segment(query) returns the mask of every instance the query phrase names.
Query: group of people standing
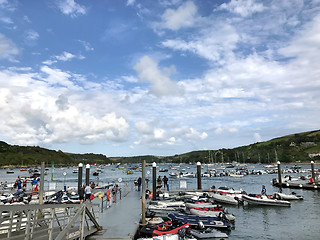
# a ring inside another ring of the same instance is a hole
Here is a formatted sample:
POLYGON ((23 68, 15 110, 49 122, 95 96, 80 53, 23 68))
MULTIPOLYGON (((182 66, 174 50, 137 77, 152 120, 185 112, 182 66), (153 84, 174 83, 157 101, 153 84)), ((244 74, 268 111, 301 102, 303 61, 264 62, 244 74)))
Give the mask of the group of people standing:
MULTIPOLYGON (((25 191, 27 187, 27 178, 21 179, 21 178, 19 175, 15 182, 13 186, 13 187, 19 189, 17 190, 21 190, 25 191)), ((39 186, 38 181, 38 180, 35 176, 34 178, 31 182, 32 186, 32 191, 38 191, 39 186)))
MULTIPOLYGON (((162 179, 161 176, 158 176, 157 180, 156 181, 157 185, 156 187, 157 189, 161 189, 162 187, 162 181, 163 183, 164 190, 170 191, 169 190, 169 186, 168 179, 165 175, 162 179)), ((139 191, 141 191, 142 178, 140 177, 136 180, 134 180, 134 183, 137 188, 136 190, 139 191)))

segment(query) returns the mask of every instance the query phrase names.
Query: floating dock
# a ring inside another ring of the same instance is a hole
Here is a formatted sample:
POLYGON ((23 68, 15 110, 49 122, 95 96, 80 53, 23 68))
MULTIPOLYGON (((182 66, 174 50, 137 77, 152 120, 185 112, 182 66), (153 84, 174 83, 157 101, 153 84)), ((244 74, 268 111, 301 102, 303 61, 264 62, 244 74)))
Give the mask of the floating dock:
POLYGON ((99 215, 99 223, 103 230, 96 233, 86 238, 90 240, 129 240, 133 239, 139 227, 139 223, 141 218, 142 207, 141 200, 141 192, 136 191, 132 190, 124 197, 116 202, 112 204, 110 208, 104 208, 103 212, 99 215))

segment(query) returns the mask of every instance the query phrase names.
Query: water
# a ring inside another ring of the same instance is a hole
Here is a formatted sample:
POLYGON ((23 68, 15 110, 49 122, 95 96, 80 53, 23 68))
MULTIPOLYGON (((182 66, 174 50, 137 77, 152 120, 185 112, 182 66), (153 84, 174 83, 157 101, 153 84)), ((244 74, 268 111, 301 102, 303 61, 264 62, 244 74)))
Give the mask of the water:
MULTIPOLYGON (((283 193, 290 193, 294 191, 299 195, 304 195, 304 201, 291 201, 291 207, 250 206, 226 206, 230 212, 236 216, 235 227, 231 231, 229 235, 229 239, 310 239, 320 239, 320 191, 316 191, 297 189, 283 189, 283 193)), ((225 186, 233 187, 235 189, 242 189, 249 193, 260 193, 262 185, 266 185, 268 195, 279 190, 271 185, 271 180, 277 177, 277 174, 266 174, 264 175, 249 175, 242 178, 222 177, 202 178, 202 189, 210 188, 214 184, 216 187, 225 186)), ((141 172, 136 172, 128 175, 121 170, 117 169, 113 166, 106 166, 103 173, 98 176, 92 176, 92 172, 96 170, 94 166, 91 169, 90 181, 98 182, 101 185, 117 181, 121 178, 120 188, 126 183, 133 188, 133 181, 141 176, 141 172)), ((68 168, 55 168, 52 181, 52 169, 50 168, 45 178, 45 190, 49 189, 49 183, 56 185, 56 189, 62 189, 64 185, 72 187, 77 187, 77 174, 72 173, 73 167, 68 168)), ((187 181, 188 189, 197 189, 197 178, 172 179, 167 173, 157 172, 157 176, 161 176, 168 175, 170 189, 179 189, 180 180, 187 181)), ((6 169, 0 169, 0 181, 14 182, 18 175, 22 176, 29 175, 25 172, 21 172, 16 168, 14 174, 6 174, 6 169)), ((146 167, 146 177, 152 180, 152 168, 146 167)), ((196 166, 186 165, 191 168, 185 170, 189 172, 196 172, 196 166)), ((159 168, 167 168, 168 164, 161 164, 159 168)), ((263 165, 255 165, 255 169, 262 169, 263 165)), ((302 174, 291 174, 292 177, 297 177, 302 174)), ((152 183, 150 180, 148 187, 152 188, 152 183)), ((82 175, 85 180, 85 168, 82 175)), ((310 166, 302 166, 305 168, 310 168, 310 166)))

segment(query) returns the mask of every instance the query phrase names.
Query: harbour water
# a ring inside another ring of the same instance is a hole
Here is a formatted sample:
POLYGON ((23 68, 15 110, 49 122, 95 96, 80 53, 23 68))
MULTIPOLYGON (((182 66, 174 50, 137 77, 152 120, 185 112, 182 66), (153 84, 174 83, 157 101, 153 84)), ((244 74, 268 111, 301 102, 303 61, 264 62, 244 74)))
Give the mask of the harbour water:
MULTIPOLYGON (((250 206, 241 206, 237 207, 229 205, 225 205, 229 211, 236 216, 234 227, 229 234, 229 239, 320 239, 320 191, 305 190, 301 189, 283 189, 283 193, 290 193, 293 191, 304 197, 304 201, 291 201, 291 207, 250 206)), ((242 189, 248 193, 260 193, 262 185, 266 185, 268 195, 280 190, 271 184, 272 179, 277 177, 277 174, 264 174, 262 175, 248 175, 242 178, 233 178, 228 176, 222 177, 206 177, 202 178, 202 189, 212 188, 213 184, 217 188, 223 186, 227 186, 236 189, 242 189)), ((102 172, 97 176, 91 175, 95 171, 95 167, 91 167, 90 174, 90 181, 103 185, 108 183, 119 182, 120 187, 127 183, 134 190, 133 181, 141 176, 141 172, 135 171, 131 174, 128 174, 122 170, 115 168, 115 166, 105 166, 102 172)), ((73 172, 73 167, 67 168, 55 168, 53 172, 50 167, 45 176, 45 190, 55 187, 57 191, 65 186, 72 187, 77 187, 77 174, 73 172)), ((188 189, 197 189, 197 178, 182 178, 178 179, 169 177, 168 172, 157 172, 157 176, 163 177, 165 174, 169 179, 169 185, 171 190, 179 190, 180 186, 180 181, 186 181, 188 189)), ((5 169, 0 169, 0 181, 3 182, 13 183, 19 174, 21 177, 28 176, 28 172, 22 172, 18 169, 14 169, 14 174, 7 174, 5 169)), ((151 167, 146 167, 146 176, 150 181, 147 187, 152 188, 152 171, 151 167)), ((186 165, 186 172, 196 172, 196 165, 186 165)), ((291 173, 291 177, 298 177, 301 175, 306 175, 306 173, 291 173)), ((253 165, 249 167, 256 169, 263 169, 263 165, 253 165)), ((161 164, 158 168, 167 168, 169 164, 161 164)), ((282 169, 291 167, 289 165, 283 165, 282 169)), ((310 168, 310 165, 303 165, 303 168, 310 168)), ((82 175, 85 180, 85 168, 82 175)), ((169 170, 169 172, 177 172, 177 170, 169 170)))

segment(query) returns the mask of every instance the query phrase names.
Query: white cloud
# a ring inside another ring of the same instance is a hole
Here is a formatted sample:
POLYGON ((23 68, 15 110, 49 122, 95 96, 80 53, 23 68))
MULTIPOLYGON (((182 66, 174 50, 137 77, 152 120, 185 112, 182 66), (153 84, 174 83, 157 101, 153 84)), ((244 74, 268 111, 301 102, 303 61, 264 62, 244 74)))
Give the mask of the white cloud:
POLYGON ((65 51, 60 55, 54 56, 49 59, 42 62, 43 64, 47 65, 51 65, 58 62, 59 61, 71 61, 73 59, 77 59, 82 60, 86 58, 82 55, 75 55, 71 53, 65 51))
POLYGON ((163 14, 162 16, 162 20, 164 24, 164 28, 167 28, 173 30, 177 30, 184 27, 189 27, 193 25, 194 23, 194 19, 197 12, 197 8, 195 4, 191 1, 187 1, 176 10, 171 9, 167 9, 163 14))
POLYGON ((0 59, 6 59, 10 61, 16 61, 15 58, 15 56, 19 54, 19 50, 15 44, 15 43, 10 40, 0 33, 0 59))
POLYGON ((68 52, 64 52, 60 55, 55 57, 57 60, 64 61, 68 61, 76 57, 77 56, 73 54, 68 52))
POLYGON ((84 47, 86 51, 93 51, 94 49, 91 45, 91 44, 87 42, 82 40, 78 40, 84 47))
POLYGON ((134 5, 135 1, 136 0, 127 0, 127 6, 131 6, 134 5))
POLYGON ((78 16, 86 14, 86 8, 77 3, 73 0, 59 0, 57 3, 58 6, 61 12, 66 15, 70 15, 73 18, 78 17, 78 16))
POLYGON ((161 22, 158 22, 154 24, 154 26, 155 30, 160 29, 169 29, 174 31, 178 30, 182 28, 190 27, 194 26, 194 25, 196 21, 197 8, 195 4, 191 1, 186 1, 188 2, 185 2, 180 6, 176 9, 168 9, 162 14, 161 18, 161 22))
POLYGON ((26 70, 21 73, 10 71, 0 71, 0 113, 2 123, 0 127, 0 134, 5 133, 6 137, 16 144, 27 145, 43 145, 64 142, 76 141, 87 144, 105 140, 115 142, 119 142, 127 140, 130 128, 129 124, 125 118, 119 115, 110 108, 113 102, 106 98, 104 92, 97 91, 92 97, 90 92, 85 92, 80 88, 71 88, 72 84, 71 80, 72 74, 65 73, 57 69, 51 69, 46 66, 41 70, 49 75, 41 76, 43 74, 31 73, 26 70), (102 102, 108 101, 109 106, 102 109, 95 104, 99 101, 102 102), (69 86, 67 88, 58 85, 69 86), (103 99, 98 100, 99 96, 103 99))
POLYGON ((188 52, 196 54, 204 58, 214 62, 219 62, 220 64, 224 64, 228 61, 232 61, 234 57, 234 53, 233 52, 236 48, 236 44, 240 41, 240 37, 236 31, 231 25, 224 23, 215 23, 215 26, 210 26, 202 31, 199 35, 193 37, 193 39, 188 40, 172 39, 166 40, 161 44, 165 47, 184 52, 188 52))
POLYGON ((33 30, 30 30, 26 31, 26 40, 29 41, 34 41, 38 39, 39 38, 39 34, 35 31, 33 30))
POLYGON ((228 3, 224 3, 220 5, 220 9, 229 11, 233 13, 238 14, 243 17, 247 17, 257 12, 262 12, 264 9, 264 7, 262 3, 256 3, 255 0, 232 0, 228 3))
POLYGON ((140 60, 134 67, 134 68, 137 72, 139 77, 142 81, 144 81, 148 82, 152 84, 152 87, 150 91, 153 94, 159 97, 164 96, 177 96, 181 95, 183 91, 175 82, 171 81, 169 77, 163 74, 158 67, 158 66, 157 62, 156 62, 148 56, 143 56, 140 60))

